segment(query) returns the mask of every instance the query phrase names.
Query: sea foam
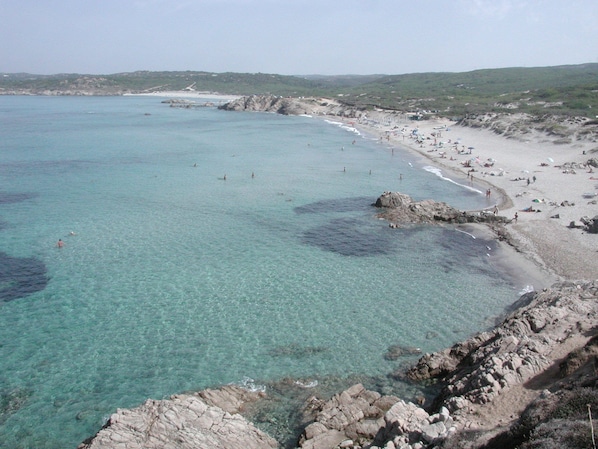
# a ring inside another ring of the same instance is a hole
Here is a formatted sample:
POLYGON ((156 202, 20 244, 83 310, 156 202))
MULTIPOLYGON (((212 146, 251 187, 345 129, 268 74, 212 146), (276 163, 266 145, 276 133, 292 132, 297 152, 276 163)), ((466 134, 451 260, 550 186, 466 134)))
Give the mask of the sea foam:
POLYGON ((444 180, 471 191, 476 193, 483 194, 483 192, 471 186, 469 186, 465 184, 460 183, 450 178, 443 176, 441 169, 431 166, 424 166, 423 168, 424 170, 434 174, 440 178, 444 180))

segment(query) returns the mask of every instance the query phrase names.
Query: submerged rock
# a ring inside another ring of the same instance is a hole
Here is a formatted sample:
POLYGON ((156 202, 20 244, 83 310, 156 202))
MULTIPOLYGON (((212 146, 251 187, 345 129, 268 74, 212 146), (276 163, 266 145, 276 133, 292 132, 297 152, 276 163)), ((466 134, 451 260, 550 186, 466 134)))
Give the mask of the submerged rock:
POLYGON ((27 258, 12 257, 4 253, 0 252, 0 303, 6 302, 25 297, 38 291, 44 290, 49 281, 47 274, 47 269, 44 262, 33 257, 27 258))
POLYGON ((384 360, 394 361, 400 358, 400 357, 412 355, 421 354, 421 349, 414 347, 407 347, 403 346, 396 344, 398 345, 392 345, 388 348, 386 353, 384 355, 384 360))

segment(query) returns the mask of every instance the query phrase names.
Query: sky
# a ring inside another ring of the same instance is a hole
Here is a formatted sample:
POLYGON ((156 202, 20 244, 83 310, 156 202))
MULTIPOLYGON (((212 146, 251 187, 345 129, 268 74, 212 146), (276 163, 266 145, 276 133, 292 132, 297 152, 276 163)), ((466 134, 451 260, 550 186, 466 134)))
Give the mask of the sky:
POLYGON ((397 74, 431 72, 462 72, 488 68, 549 66, 598 62, 598 0, 0 0, 0 72, 13 73, 55 74, 60 73, 109 74, 142 70, 271 73, 287 75, 397 74))

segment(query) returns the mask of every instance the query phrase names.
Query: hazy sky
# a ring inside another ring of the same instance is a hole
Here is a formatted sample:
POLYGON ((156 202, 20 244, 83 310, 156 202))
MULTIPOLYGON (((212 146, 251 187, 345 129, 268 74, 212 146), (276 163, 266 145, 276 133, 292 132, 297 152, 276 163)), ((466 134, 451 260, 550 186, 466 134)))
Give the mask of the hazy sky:
POLYGON ((598 62, 598 0, 0 0, 0 72, 26 72, 40 74, 68 73, 107 74, 140 70, 185 70, 219 72, 256 72, 286 74, 393 74, 448 71, 456 72, 487 68, 522 66, 529 67, 598 62))

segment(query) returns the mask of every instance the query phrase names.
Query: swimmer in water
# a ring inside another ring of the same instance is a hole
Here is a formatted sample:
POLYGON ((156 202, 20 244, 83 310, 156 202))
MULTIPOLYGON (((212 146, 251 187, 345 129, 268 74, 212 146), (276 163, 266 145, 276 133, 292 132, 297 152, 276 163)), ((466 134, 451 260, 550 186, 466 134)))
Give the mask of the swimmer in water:
POLYGON ((60 238, 57 243, 57 247, 60 248, 62 248, 64 245, 64 243, 60 238))

